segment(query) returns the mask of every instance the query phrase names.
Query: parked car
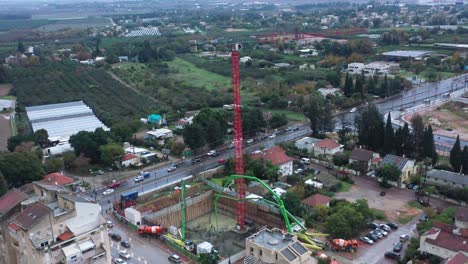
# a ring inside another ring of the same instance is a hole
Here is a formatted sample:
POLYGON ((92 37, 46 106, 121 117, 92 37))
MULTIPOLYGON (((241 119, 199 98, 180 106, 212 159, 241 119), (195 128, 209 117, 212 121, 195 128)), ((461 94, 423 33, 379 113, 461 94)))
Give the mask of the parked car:
POLYGON ((254 141, 254 139, 250 139, 245 142, 248 144, 252 144, 254 141))
POLYGON ((427 221, 429 219, 427 215, 426 214, 422 214, 419 218, 419 221, 427 221))
POLYGON ((371 233, 368 234, 367 237, 375 242, 378 241, 379 237, 378 239, 378 236, 371 232, 371 233))
POLYGON ((408 240, 409 239, 409 235, 405 234, 404 234, 400 235, 399 241, 400 240, 402 242, 404 242, 408 240))
POLYGON ((365 236, 363 236, 359 239, 362 241, 370 245, 371 245, 375 242, 373 240, 365 236))
POLYGON ((378 228, 376 229, 375 230, 375 231, 381 233, 385 238, 388 234, 386 231, 379 228, 378 228))
POLYGON ((119 252, 119 256, 125 259, 130 259, 131 257, 131 255, 126 251, 128 250, 122 250, 120 251, 119 252))
POLYGON ((273 135, 268 136, 268 138, 272 139, 276 138, 276 134, 271 134, 273 135))
POLYGON ((373 229, 379 228, 379 225, 376 223, 369 223, 368 226, 373 229))
POLYGON ((392 222, 388 222, 386 225, 390 227, 392 229, 396 229, 394 230, 398 229, 398 224, 392 222))
POLYGON ((371 234, 375 235, 378 239, 382 239, 383 238, 383 234, 374 230, 374 231, 371 232, 371 234))
POLYGON ((358 108, 354 107, 348 112, 353 113, 357 111, 357 109, 358 108))
POLYGON ((217 154, 216 150, 212 150, 208 152, 207 155, 210 156, 216 156, 217 154))
POLYGON ((117 264, 127 264, 127 262, 126 262, 122 259, 120 258, 118 258, 114 260, 114 263, 117 264))
POLYGON ((301 158, 300 162, 303 164, 307 164, 307 165, 311 163, 311 160, 308 158, 301 158))
POLYGON ((393 249, 394 252, 400 252, 402 250, 403 246, 401 242, 398 242, 394 244, 393 249))
POLYGON ((299 168, 295 170, 294 169, 294 174, 299 174, 303 172, 303 169, 299 168))
POLYGON ((197 163, 201 161, 201 158, 193 158, 192 161, 193 163, 197 163))
POLYGON ((127 241, 121 241, 120 245, 124 247, 125 248, 130 248, 131 246, 129 242, 127 241))
POLYGON ((122 239, 120 235, 115 233, 111 233, 110 238, 111 236, 111 239, 118 241, 120 241, 122 239))
POLYGON ((108 228, 112 228, 113 226, 113 225, 112 221, 107 221, 106 224, 108 228))
POLYGON ((393 252, 392 252, 388 251, 390 252, 385 252, 384 256, 391 259, 396 260, 400 260, 401 256, 400 254, 393 252))
POLYGON ((297 131, 301 128, 297 127, 293 127, 292 131, 293 129, 293 131, 297 131))
POLYGON ((293 127, 288 127, 284 130, 288 131, 292 131, 293 129, 293 127))
POLYGON ((177 263, 181 263, 181 257, 176 254, 173 254, 169 256, 168 259, 171 262, 177 263))
POLYGON ((107 190, 103 192, 104 197, 105 196, 110 195, 114 193, 114 189, 107 189, 107 190))
POLYGON ((391 229, 388 225, 384 224, 380 224, 379 228, 383 230, 388 232, 392 230, 391 229))
POLYGON ((224 159, 219 159, 218 162, 218 164, 223 164, 227 161, 224 159))
POLYGON ((409 183, 407 186, 408 189, 412 190, 413 188, 416 184, 417 183, 409 183))
POLYGON ((142 175, 138 175, 140 176, 135 177, 134 182, 136 183, 144 181, 144 176, 142 175))
POLYGON ((167 171, 168 172, 172 172, 176 170, 176 167, 174 166, 172 166, 168 168, 167 171))

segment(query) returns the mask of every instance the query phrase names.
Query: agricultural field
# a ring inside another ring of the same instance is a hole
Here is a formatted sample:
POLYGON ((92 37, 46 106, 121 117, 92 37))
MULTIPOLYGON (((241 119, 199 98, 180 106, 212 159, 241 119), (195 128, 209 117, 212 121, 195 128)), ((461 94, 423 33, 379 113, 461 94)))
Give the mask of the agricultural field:
POLYGON ((56 21, 44 19, 16 19, 12 20, 0 20, 0 32, 15 29, 15 30, 28 29, 34 29, 43 26, 51 24, 54 24, 56 21))
POLYGON ((46 24, 38 27, 39 30, 48 32, 53 31, 61 30, 66 28, 79 29, 84 30, 82 29, 95 28, 100 28, 108 26, 112 26, 111 25, 110 19, 102 17, 86 17, 88 18, 66 19, 48 20, 53 23, 46 24))
POLYGON ((74 63, 57 63, 45 65, 39 68, 18 68, 13 71, 14 78, 12 94, 17 96, 19 105, 23 107, 44 104, 59 103, 82 100, 91 107, 99 118, 108 125, 121 121, 125 118, 135 118, 143 116, 151 111, 153 106, 149 99, 136 93, 124 85, 112 78, 105 70, 97 68, 78 65, 74 63))

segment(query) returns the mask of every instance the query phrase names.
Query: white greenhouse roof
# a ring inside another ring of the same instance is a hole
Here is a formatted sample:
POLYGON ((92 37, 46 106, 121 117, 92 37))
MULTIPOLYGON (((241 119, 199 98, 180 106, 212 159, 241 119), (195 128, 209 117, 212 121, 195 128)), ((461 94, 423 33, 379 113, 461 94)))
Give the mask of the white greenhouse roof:
POLYGON ((26 111, 34 132, 40 129, 46 129, 50 139, 67 139, 72 135, 82 131, 93 131, 98 128, 102 128, 105 130, 109 130, 94 114, 91 108, 90 108, 81 101, 74 102, 27 107, 26 106, 26 111))

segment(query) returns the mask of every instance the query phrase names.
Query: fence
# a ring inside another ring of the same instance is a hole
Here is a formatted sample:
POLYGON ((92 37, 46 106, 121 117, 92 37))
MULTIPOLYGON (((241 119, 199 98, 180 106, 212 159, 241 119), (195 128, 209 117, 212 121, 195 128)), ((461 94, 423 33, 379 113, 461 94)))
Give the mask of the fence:
POLYGON ((180 254, 196 262, 198 261, 198 257, 190 252, 183 248, 171 241, 167 239, 165 239, 163 240, 164 244, 178 252, 180 254))
POLYGON ((234 263, 239 260, 246 256, 245 250, 241 250, 243 251, 239 252, 220 262, 217 264, 229 264, 234 263))

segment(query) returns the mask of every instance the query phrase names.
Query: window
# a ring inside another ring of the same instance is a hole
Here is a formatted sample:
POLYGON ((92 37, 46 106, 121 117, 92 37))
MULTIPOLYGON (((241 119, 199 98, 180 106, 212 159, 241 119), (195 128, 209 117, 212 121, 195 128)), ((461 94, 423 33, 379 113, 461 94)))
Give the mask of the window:
POLYGON ((253 249, 254 251, 253 247, 250 247, 250 252, 253 253, 253 249))
POLYGON ((260 250, 260 256, 262 256, 262 250, 260 250))

